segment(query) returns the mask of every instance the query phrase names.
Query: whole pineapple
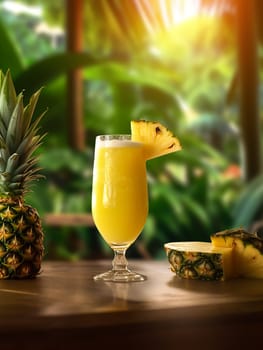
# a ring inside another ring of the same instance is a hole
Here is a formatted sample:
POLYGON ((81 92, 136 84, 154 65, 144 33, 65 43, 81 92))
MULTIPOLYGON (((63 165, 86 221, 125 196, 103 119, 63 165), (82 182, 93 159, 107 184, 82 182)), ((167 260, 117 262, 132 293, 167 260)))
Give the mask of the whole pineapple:
POLYGON ((23 101, 23 93, 17 95, 15 89, 10 72, 4 74, 0 70, 0 279, 29 278, 33 278, 39 273, 44 250, 43 243, 43 235, 40 218, 36 210, 29 205, 25 204, 24 197, 29 188, 29 183, 41 176, 38 174, 37 159, 33 154, 40 144, 44 135, 39 135, 39 123, 44 113, 33 120, 33 114, 40 94, 40 90, 31 96, 28 105, 24 106, 23 101))

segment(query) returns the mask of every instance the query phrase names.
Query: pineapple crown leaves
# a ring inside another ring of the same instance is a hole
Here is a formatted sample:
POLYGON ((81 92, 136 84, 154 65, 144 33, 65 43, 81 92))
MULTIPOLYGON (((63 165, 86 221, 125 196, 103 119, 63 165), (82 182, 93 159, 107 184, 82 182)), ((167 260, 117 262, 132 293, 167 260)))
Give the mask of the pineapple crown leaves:
POLYGON ((28 104, 24 107, 23 92, 17 95, 9 69, 5 76, 0 69, 0 196, 7 195, 17 197, 23 197, 24 193, 28 190, 28 183, 42 176, 39 173, 40 168, 37 167, 38 160, 34 153, 41 144, 42 140, 45 136, 39 133, 40 129, 39 124, 46 111, 33 120, 34 112, 41 92, 41 88, 31 96, 28 104))

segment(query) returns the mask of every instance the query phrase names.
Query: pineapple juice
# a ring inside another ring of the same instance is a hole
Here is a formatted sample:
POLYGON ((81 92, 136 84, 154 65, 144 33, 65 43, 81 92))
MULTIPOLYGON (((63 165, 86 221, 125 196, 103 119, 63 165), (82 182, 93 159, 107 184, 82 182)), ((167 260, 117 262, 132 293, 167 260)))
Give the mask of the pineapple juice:
POLYGON ((126 140, 96 140, 93 177, 92 210, 94 221, 99 231, 107 243, 111 246, 124 246, 128 247, 137 238, 144 226, 148 212, 148 200, 146 170, 146 163, 143 154, 143 145, 137 142, 126 140))

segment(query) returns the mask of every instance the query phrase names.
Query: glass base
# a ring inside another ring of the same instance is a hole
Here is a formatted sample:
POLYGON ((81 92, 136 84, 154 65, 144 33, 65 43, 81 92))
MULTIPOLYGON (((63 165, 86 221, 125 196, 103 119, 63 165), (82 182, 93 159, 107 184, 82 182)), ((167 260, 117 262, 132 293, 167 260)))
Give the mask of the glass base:
POLYGON ((115 282, 139 282, 147 280, 146 276, 133 272, 129 270, 111 270, 104 273, 94 276, 94 280, 96 281, 115 282))

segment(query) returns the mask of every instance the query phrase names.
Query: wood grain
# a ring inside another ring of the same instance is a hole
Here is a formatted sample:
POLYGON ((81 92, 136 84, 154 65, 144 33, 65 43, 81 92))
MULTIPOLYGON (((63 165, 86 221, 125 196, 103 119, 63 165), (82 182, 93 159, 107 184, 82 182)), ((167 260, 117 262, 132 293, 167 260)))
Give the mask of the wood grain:
POLYGON ((94 282, 92 277, 110 267, 110 261, 96 261, 72 263, 56 262, 44 262, 41 275, 34 280, 18 281, 0 281, 0 348, 13 349, 19 345, 19 349, 53 349, 57 343, 64 349, 78 349, 93 347, 101 348, 106 346, 111 349, 116 342, 126 349, 153 344, 153 349, 164 348, 174 344, 185 349, 196 348, 209 349, 220 349, 251 347, 260 338, 263 325, 263 280, 234 280, 226 282, 208 282, 184 280, 177 279, 170 270, 167 261, 130 261, 130 267, 148 276, 147 281, 129 284, 94 282))

